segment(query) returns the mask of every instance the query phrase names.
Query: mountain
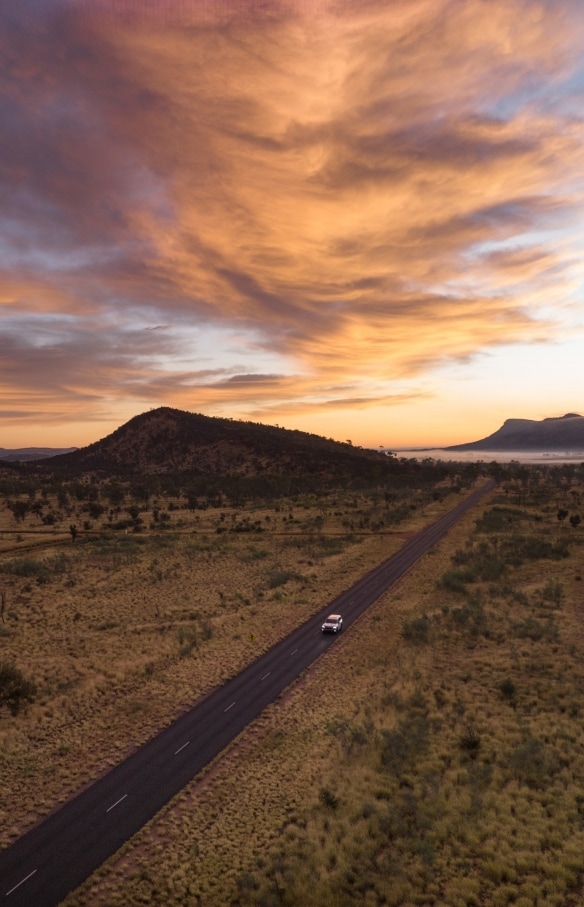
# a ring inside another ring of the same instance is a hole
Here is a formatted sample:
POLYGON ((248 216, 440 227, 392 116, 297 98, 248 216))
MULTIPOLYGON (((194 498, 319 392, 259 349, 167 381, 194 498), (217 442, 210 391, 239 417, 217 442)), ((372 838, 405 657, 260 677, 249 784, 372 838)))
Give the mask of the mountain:
POLYGON ((136 416, 105 438, 86 447, 56 457, 35 466, 55 473, 69 475, 92 474, 99 476, 129 476, 183 473, 199 476, 307 475, 335 478, 365 476, 371 479, 400 471, 403 467, 393 457, 379 451, 364 449, 304 432, 237 420, 210 417, 164 407, 136 416))
POLYGON ((526 452, 531 451, 584 451, 584 417, 574 413, 568 413, 563 416, 547 418, 541 421, 522 419, 508 419, 497 431, 485 438, 477 441, 443 448, 449 451, 469 451, 473 450, 526 452))
POLYGON ((49 458, 76 450, 78 448, 40 448, 36 447, 15 449, 7 449, 0 447, 0 460, 11 462, 21 462, 34 461, 49 458))

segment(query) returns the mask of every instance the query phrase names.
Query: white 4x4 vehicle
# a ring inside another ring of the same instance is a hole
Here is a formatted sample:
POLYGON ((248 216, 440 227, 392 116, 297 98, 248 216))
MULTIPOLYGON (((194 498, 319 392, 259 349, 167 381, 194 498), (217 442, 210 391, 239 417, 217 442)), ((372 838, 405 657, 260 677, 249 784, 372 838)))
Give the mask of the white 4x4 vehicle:
POLYGON ((341 615, 336 614, 332 614, 327 617, 322 626, 322 633, 329 632, 336 633, 341 631, 343 622, 341 615))

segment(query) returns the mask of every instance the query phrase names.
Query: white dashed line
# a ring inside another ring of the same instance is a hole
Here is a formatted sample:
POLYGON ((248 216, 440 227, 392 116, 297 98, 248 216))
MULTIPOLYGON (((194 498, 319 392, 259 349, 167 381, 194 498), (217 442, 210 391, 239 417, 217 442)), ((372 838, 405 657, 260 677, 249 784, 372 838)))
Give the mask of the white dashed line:
POLYGON ((265 680, 270 674, 272 672, 267 672, 266 674, 261 677, 261 681, 265 680))
POLYGON ((226 712, 230 709, 235 705, 235 701, 234 700, 225 710, 224 708, 224 712, 226 712))
POLYGON ((129 795, 125 794, 117 801, 109 807, 106 811, 106 813, 112 810, 113 809, 123 801, 129 795))
POLYGON ((186 747, 190 744, 190 741, 188 741, 182 745, 177 751, 175 751, 174 755, 176 755, 179 753, 186 747))
POLYGON ((298 648, 297 648, 291 652, 290 655, 291 656, 297 653, 298 652, 298 648))
POLYGON ((19 882, 8 891, 6 892, 5 896, 8 896, 23 884, 34 875, 38 871, 35 869, 19 882))

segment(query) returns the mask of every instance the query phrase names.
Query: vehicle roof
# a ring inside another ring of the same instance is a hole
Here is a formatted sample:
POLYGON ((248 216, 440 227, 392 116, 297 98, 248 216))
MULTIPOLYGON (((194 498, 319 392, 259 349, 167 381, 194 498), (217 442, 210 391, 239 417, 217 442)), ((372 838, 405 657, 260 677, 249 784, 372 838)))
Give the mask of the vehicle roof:
POLYGON ((328 620, 339 620, 341 617, 341 615, 337 614, 331 614, 325 619, 328 620))

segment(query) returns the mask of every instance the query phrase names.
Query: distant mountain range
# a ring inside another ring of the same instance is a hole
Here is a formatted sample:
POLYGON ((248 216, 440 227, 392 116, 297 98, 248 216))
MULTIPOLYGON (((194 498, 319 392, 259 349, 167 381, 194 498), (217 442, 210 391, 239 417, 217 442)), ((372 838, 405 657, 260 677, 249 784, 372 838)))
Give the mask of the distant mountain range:
POLYGON ((7 449, 0 447, 0 460, 4 460, 10 462, 24 462, 40 460, 74 451, 78 448, 58 448, 36 447, 13 449, 7 449))
POLYGON ((560 451, 564 452, 584 450, 584 417, 574 413, 568 413, 563 416, 547 418, 541 421, 522 419, 509 419, 494 433, 483 439, 473 442, 451 446, 443 449, 450 451, 505 451, 528 452, 560 451))

